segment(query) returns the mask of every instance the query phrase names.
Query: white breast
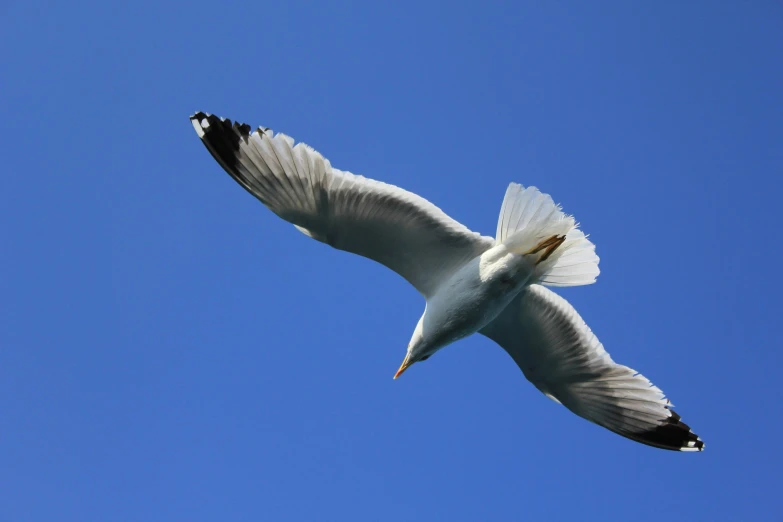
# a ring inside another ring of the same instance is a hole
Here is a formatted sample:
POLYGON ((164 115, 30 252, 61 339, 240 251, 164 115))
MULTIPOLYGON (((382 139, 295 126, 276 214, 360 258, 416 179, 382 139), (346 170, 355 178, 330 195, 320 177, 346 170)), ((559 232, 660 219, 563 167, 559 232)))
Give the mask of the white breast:
POLYGON ((491 249, 469 262, 438 288, 435 294, 428 300, 425 312, 421 322, 422 334, 430 347, 442 347, 476 332, 493 320, 508 304, 526 284, 532 273, 532 268, 523 257, 509 252, 502 244, 491 249))

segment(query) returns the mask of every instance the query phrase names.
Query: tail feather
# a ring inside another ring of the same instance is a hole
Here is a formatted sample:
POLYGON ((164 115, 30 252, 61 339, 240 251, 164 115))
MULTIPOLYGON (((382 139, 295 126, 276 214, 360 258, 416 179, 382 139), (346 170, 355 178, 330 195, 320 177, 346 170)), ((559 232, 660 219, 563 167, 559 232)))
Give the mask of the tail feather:
POLYGON ((562 212, 560 206, 555 203, 549 195, 541 193, 536 187, 525 187, 512 182, 508 188, 502 205, 497 228, 496 239, 498 243, 503 243, 511 250, 523 255, 536 255, 535 262, 537 269, 537 282, 550 286, 573 286, 589 284, 594 282, 599 273, 598 263, 599 259, 595 252, 595 247, 578 227, 573 217, 562 212))

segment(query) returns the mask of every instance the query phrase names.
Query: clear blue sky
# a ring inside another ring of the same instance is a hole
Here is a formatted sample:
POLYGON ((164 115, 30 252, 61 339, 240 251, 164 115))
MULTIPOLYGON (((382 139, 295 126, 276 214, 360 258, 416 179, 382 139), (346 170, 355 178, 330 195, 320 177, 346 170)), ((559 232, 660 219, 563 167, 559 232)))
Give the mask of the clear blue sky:
POLYGON ((4 521, 619 520, 780 520, 781 410, 781 175, 783 171, 783 7, 778 1, 726 2, 705 0, 641 6, 640 2, 395 3, 190 2, 4 2, 0 8, 0 148, 3 174, 0 178, 0 521, 4 521), (313 145, 338 167, 415 190, 473 229, 492 235, 507 182, 538 186, 574 214, 597 245, 603 271, 596 285, 563 290, 616 360, 643 372, 663 389, 707 445, 704 454, 668 453, 628 441, 572 415, 533 389, 503 350, 479 335, 460 342, 392 381, 424 302, 401 278, 381 266, 311 241, 260 205, 222 171, 195 136, 187 117, 197 109, 273 128, 313 145))

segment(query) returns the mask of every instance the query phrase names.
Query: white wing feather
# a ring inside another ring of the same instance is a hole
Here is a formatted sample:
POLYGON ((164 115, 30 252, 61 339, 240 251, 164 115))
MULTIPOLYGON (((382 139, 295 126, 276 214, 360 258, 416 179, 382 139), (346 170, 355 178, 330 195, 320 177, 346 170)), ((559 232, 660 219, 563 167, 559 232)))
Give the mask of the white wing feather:
POLYGON ((528 287, 491 323, 480 332, 496 342, 508 352, 526 376, 540 391, 582 417, 630 439, 653 446, 671 450, 692 451, 703 450, 704 444, 677 415, 661 390, 640 374, 628 367, 615 363, 576 311, 566 300, 544 287, 535 284, 528 287))
POLYGON ((464 264, 494 245, 493 239, 471 231, 425 199, 398 187, 332 168, 328 160, 304 143, 295 144, 293 138, 261 128, 252 133, 250 126, 198 112, 191 117, 192 124, 208 150, 233 178, 277 215, 295 225, 298 230, 313 238, 337 248, 375 260, 400 274, 426 297, 433 294, 438 285, 464 264))

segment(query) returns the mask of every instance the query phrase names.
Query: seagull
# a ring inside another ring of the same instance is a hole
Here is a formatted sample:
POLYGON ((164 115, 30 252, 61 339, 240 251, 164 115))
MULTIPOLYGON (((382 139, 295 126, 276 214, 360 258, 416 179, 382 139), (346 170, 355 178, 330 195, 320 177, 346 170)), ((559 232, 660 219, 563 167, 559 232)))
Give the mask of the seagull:
POLYGON ((472 231, 423 198, 401 188, 332 167, 329 161, 311 147, 264 127, 253 131, 250 126, 198 111, 189 118, 196 132, 212 156, 231 177, 278 216, 294 225, 301 233, 333 247, 377 261, 402 276, 422 294, 427 304, 414 330, 403 361, 394 378, 446 346, 478 332, 504 348, 529 381, 545 395, 581 417, 622 436, 653 447, 679 451, 702 451, 705 444, 681 419, 661 390, 634 369, 615 363, 574 308, 549 288, 592 284, 600 272, 595 247, 570 216, 537 188, 510 183, 504 196, 494 239, 472 231))

